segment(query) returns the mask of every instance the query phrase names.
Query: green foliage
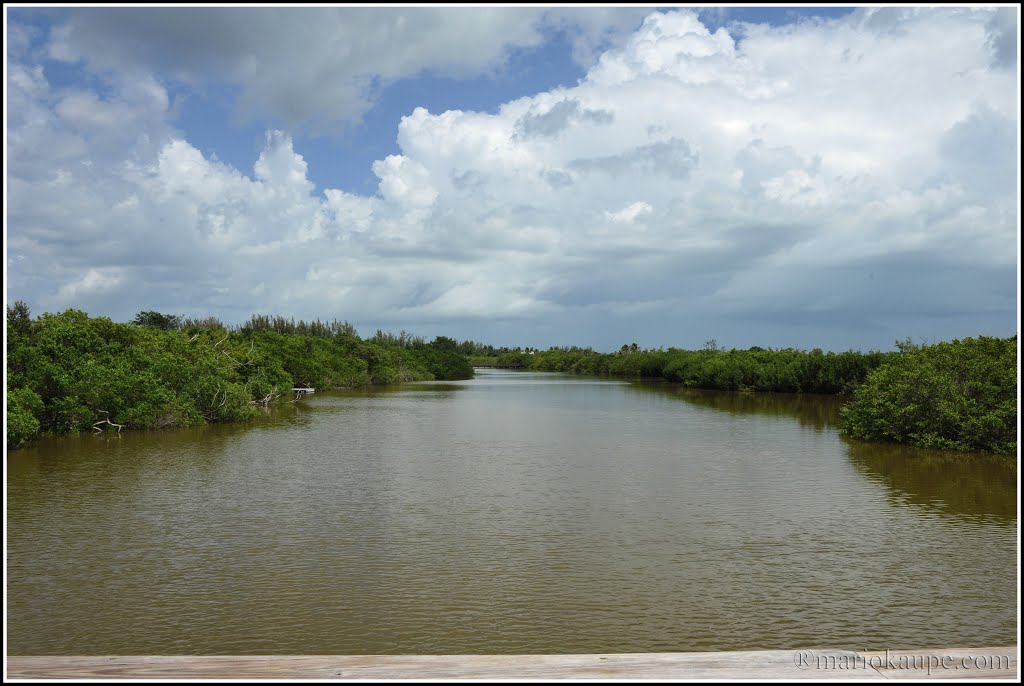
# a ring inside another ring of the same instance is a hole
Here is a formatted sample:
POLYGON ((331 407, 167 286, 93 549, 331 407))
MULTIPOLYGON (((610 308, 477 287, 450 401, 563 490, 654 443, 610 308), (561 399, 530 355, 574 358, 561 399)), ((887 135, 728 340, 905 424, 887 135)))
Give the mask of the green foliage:
POLYGON ((721 350, 714 341, 708 341, 702 350, 692 351, 671 348, 667 350, 640 350, 632 344, 623 346, 614 354, 600 354, 588 349, 570 348, 555 348, 522 358, 532 369, 641 378, 661 378, 691 387, 704 389, 842 394, 850 391, 866 378, 868 372, 880 364, 888 355, 877 352, 824 353, 817 349, 809 352, 791 349, 774 350, 757 347, 746 350, 721 350))
POLYGON ((840 431, 854 438, 902 443, 928 448, 1005 453, 1017 452, 1017 338, 1004 339, 987 337, 971 338, 927 346, 913 346, 909 340, 898 343, 900 353, 872 372, 841 411, 840 431))
POLYGON ((37 433, 40 427, 38 416, 43 412, 44 406, 41 398, 30 389, 22 387, 14 389, 8 391, 6 400, 7 426, 7 446, 13 448, 22 447, 37 433))
POLYGON ((430 345, 436 350, 454 353, 458 352, 458 343, 454 340, 448 337, 438 335, 430 345))
POLYGON ((493 360, 491 364, 504 367, 528 367, 531 362, 531 354, 523 351, 516 351, 503 353, 493 360))
POLYGON ((519 347, 512 348, 508 347, 496 347, 492 345, 480 343, 470 340, 458 342, 455 347, 459 353, 467 357, 471 358, 474 364, 487 365, 492 365, 499 364, 496 360, 505 355, 511 353, 523 353, 527 354, 538 351, 530 347, 523 348, 519 347))
POLYGON ((227 328, 217 317, 196 318, 186 317, 181 322, 180 328, 192 334, 202 330, 226 330, 227 328))
POLYGON ((8 335, 26 336, 30 334, 32 323, 29 306, 23 301, 18 300, 13 305, 7 307, 7 321, 8 335))
POLYGON ((136 325, 164 330, 176 330, 181 328, 181 317, 174 315, 164 314, 154 311, 141 311, 135 317, 134 322, 136 325))
POLYGON ((289 389, 292 382, 317 388, 344 387, 368 383, 365 363, 345 355, 345 351, 338 346, 334 339, 311 335, 300 335, 282 334, 268 329, 248 335, 228 337, 236 346, 251 348, 257 355, 275 362, 264 366, 264 376, 271 380, 288 378, 289 389))
POLYGON ((441 336, 436 338, 430 345, 415 349, 423 358, 426 366, 435 379, 442 380, 450 380, 471 378, 474 373, 467 357, 460 353, 458 345, 453 339, 441 336))
POLYGON ((131 428, 153 428, 245 420, 255 415, 258 407, 282 395, 289 397, 294 384, 333 388, 420 380, 470 378, 473 369, 448 338, 429 345, 409 334, 362 342, 348 322, 307 322, 277 317, 255 316, 237 330, 228 330, 215 318, 184 320, 150 311, 140 313, 130 325, 71 309, 59 314, 45 314, 33 321, 23 302, 8 308, 8 404, 8 446, 20 447, 37 434, 91 431, 96 423, 105 420, 131 428))
POLYGON ((19 301, 7 309, 7 442, 17 448, 39 433, 85 432, 104 419, 134 429, 244 420, 257 414, 256 406, 288 393, 295 383, 328 389, 423 380, 471 378, 473 363, 595 375, 666 379, 689 387, 726 390, 851 394, 854 400, 843 410, 842 431, 852 437, 902 442, 928 447, 1001 452, 1016 451, 1016 339, 980 338, 922 347, 900 341, 898 353, 821 352, 753 347, 747 350, 724 350, 712 339, 700 350, 643 350, 633 342, 608 355, 577 347, 552 348, 546 351, 492 346, 440 336, 430 343, 404 331, 397 335, 380 332, 363 341, 349 322, 313 322, 257 315, 233 331, 214 318, 181 320, 177 317, 144 310, 129 326, 73 309, 32 319, 27 305, 19 301))
POLYGON ((423 338, 409 333, 403 330, 397 335, 378 329, 374 335, 370 340, 374 344, 405 348, 422 346, 425 343, 423 338))
POLYGON ((355 327, 347 321, 342 322, 335 319, 330 322, 322 322, 318 319, 310 322, 280 316, 252 315, 238 330, 245 334, 251 334, 268 331, 284 334, 329 338, 339 335, 357 336, 355 327))

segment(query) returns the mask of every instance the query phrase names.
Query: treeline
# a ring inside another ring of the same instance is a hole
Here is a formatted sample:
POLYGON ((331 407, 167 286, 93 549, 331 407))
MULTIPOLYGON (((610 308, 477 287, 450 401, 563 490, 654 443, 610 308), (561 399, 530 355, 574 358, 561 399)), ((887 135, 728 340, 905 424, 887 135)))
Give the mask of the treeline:
POLYGON ((62 433, 114 427, 153 428, 242 420, 256 415, 258 405, 266 405, 300 384, 324 389, 421 380, 471 378, 473 369, 451 338, 439 337, 429 344, 416 337, 396 344, 383 336, 363 341, 348 323, 295 322, 278 317, 254 317, 240 327, 228 329, 215 320, 174 320, 173 316, 142 312, 133 323, 119 323, 72 309, 59 314, 45 314, 33 319, 26 304, 19 302, 7 309, 7 443, 16 448, 42 433, 62 433))
POLYGON ((588 348, 565 347, 539 351, 510 351, 474 363, 581 374, 662 379, 692 388, 741 391, 832 394, 845 397, 839 428, 842 433, 858 439, 900 443, 928 448, 1013 454, 1017 448, 1017 338, 979 337, 916 347, 908 340, 897 343, 897 352, 831 352, 753 347, 745 350, 722 350, 711 340, 700 350, 642 350, 635 344, 623 345, 616 353, 597 353, 588 348))
POLYGON ((315 336, 323 338, 330 338, 341 334, 358 335, 355 326, 346 321, 333 320, 329 322, 322 322, 318 319, 309 322, 273 315, 254 314, 243 324, 236 326, 227 326, 217 317, 195 318, 184 317, 152 311, 141 311, 132 322, 137 325, 164 330, 183 330, 193 332, 204 330, 216 330, 235 331, 248 334, 264 331, 271 331, 282 334, 315 336))
POLYGON ((833 394, 846 398, 839 429, 850 437, 964 451, 1015 452, 1017 444, 1017 338, 980 337, 922 346, 900 341, 894 353, 756 348, 723 350, 712 339, 701 350, 643 349, 633 342, 610 354, 579 347, 510 348, 440 337, 429 343, 414 334, 378 332, 362 340, 351 323, 255 315, 241 325, 228 328, 215 318, 191 319, 150 311, 140 312, 132 323, 118 323, 74 309, 33 319, 24 302, 7 308, 7 442, 16 448, 41 433, 65 433, 103 427, 151 428, 243 420, 298 385, 329 389, 422 380, 471 378, 474 363, 591 375, 661 379, 694 388, 734 391, 833 394))
POLYGON ((712 341, 704 349, 695 351, 672 348, 665 350, 641 350, 634 344, 624 347, 615 353, 598 353, 588 348, 552 348, 546 351, 506 353, 495 357, 493 364, 504 366, 518 366, 541 371, 556 371, 595 375, 607 375, 638 378, 660 378, 695 388, 740 391, 838 394, 848 392, 865 380, 869 372, 882 364, 892 353, 850 351, 841 353, 753 347, 746 350, 720 350, 712 341))

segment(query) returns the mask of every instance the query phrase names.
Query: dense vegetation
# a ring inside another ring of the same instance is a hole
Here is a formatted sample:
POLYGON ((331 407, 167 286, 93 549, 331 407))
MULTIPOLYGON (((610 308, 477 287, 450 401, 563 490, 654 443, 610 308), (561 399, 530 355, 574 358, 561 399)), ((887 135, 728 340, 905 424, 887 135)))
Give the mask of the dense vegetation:
POLYGON ((854 438, 905 443, 921 447, 967 451, 1014 453, 1017 447, 1017 339, 981 337, 921 346, 913 346, 909 340, 899 344, 900 353, 872 372, 854 392, 852 400, 841 411, 841 430, 854 438))
POLYGON ((155 428, 241 420, 255 415, 257 406, 268 404, 298 384, 321 388, 349 387, 417 380, 471 378, 472 366, 456 350, 457 342, 440 336, 429 344, 407 334, 395 339, 380 333, 374 339, 362 340, 348 323, 297 322, 278 317, 254 317, 237 329, 228 329, 215 319, 194 321, 143 311, 132 324, 118 323, 73 309, 32 319, 27 306, 20 302, 7 309, 7 445, 19 447, 40 433, 67 433, 114 425, 129 428, 155 428))
POLYGON ((727 390, 793 392, 836 394, 847 392, 864 380, 869 372, 883 363, 891 354, 876 352, 826 352, 816 349, 809 352, 791 349, 775 350, 755 347, 745 350, 720 350, 714 341, 709 341, 702 350, 692 351, 670 348, 666 350, 641 350, 635 344, 624 346, 616 353, 597 353, 588 348, 553 348, 547 351, 514 351, 494 356, 492 364, 503 366, 520 366, 536 370, 643 378, 659 378, 696 388, 727 390))
POLYGON ((641 350, 634 342, 613 353, 598 353, 589 348, 502 348, 438 336, 431 344, 403 330, 399 335, 381 332, 362 340, 349 322, 310 322, 256 314, 239 327, 226 327, 216 318, 196 320, 144 310, 129 325, 71 310, 32 319, 27 306, 20 302, 7 309, 7 445, 19 447, 38 434, 82 431, 100 427, 156 428, 246 419, 296 385, 333 388, 423 380, 470 378, 473 365, 507 366, 582 374, 661 379, 693 388, 844 395, 851 399, 841 412, 840 431, 855 438, 968 451, 1015 452, 1017 443, 1017 340, 982 337, 927 346, 899 343, 897 353, 774 349, 722 350, 711 340, 700 350, 641 350))

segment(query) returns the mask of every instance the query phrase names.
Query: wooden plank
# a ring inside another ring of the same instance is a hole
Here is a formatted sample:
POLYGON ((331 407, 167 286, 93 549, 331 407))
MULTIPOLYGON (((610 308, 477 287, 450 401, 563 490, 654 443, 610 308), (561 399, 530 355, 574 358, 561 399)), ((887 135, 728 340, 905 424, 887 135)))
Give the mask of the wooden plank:
MULTIPOLYGON (((746 652, 617 654, 597 655, 532 655, 260 656, 104 656, 8 657, 8 678, 36 679, 79 678, 141 678, 208 679, 236 678, 315 679, 607 679, 623 678, 720 679, 819 679, 822 675, 814 670, 803 668, 794 660, 794 651, 754 651, 746 652)), ((882 678, 871 668, 848 672, 838 675, 847 678, 882 678)), ((852 660, 854 654, 847 651, 812 651, 814 655, 843 655, 852 660)))
MULTIPOLYGON (((762 651, 673 653, 550 655, 429 655, 298 656, 14 656, 6 658, 8 679, 110 679, 114 678, 151 679, 601 679, 830 679, 882 680, 894 677, 921 678, 929 674, 891 668, 902 661, 910 665, 910 656, 917 656, 920 665, 928 666, 928 658, 971 658, 1007 656, 1004 669, 955 669, 954 678, 1016 679, 1017 648, 998 648, 860 653, 840 650, 762 651)), ((932 669, 929 677, 945 676, 932 669)))

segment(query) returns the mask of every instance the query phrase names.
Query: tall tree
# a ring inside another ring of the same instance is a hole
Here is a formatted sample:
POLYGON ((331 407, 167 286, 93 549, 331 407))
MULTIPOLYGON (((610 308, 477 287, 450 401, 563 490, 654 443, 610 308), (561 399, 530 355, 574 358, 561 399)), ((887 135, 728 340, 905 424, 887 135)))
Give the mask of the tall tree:
POLYGON ((181 317, 177 315, 164 314, 154 311, 140 311, 132 322, 137 325, 164 330, 178 330, 181 326, 181 317))

